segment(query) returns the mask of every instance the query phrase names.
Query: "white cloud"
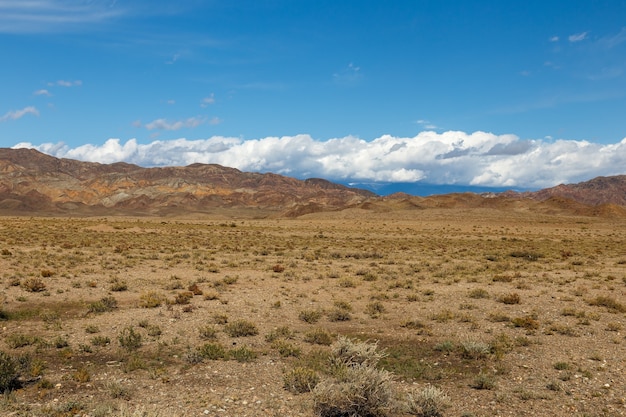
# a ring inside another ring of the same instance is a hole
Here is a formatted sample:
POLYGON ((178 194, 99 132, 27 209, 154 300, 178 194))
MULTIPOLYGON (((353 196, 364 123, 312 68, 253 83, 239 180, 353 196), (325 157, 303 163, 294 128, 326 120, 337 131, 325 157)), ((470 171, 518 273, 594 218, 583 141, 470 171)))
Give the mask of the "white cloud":
POLYGON ((206 118, 196 117, 192 117, 185 120, 176 121, 170 122, 163 118, 157 119, 145 125, 146 129, 151 130, 165 130, 172 131, 179 130, 183 128, 194 128, 201 125, 206 122, 206 118))
POLYGON ((438 129, 438 126, 428 121, 429 120, 419 119, 421 120, 417 120, 416 123, 426 129, 432 130, 434 129, 438 129))
POLYGON ((215 103, 214 93, 210 93, 212 94, 208 97, 203 98, 200 106, 204 108, 215 103))
POLYGON ((246 171, 271 172, 300 178, 319 177, 331 180, 352 181, 407 182, 422 181, 427 183, 542 188, 564 183, 578 182, 598 176, 626 174, 626 138, 618 143, 605 145, 573 140, 523 140, 514 135, 497 135, 480 131, 472 133, 449 131, 440 133, 425 131, 413 137, 396 137, 387 135, 368 141, 351 136, 320 141, 304 135, 265 138, 249 140, 238 138, 217 136, 200 140, 180 139, 139 144, 134 138, 123 143, 118 139, 110 139, 102 145, 87 145, 71 148, 61 143, 36 145, 21 143, 14 147, 31 147, 54 156, 106 163, 124 161, 144 166, 184 166, 195 162, 220 164, 246 171))
POLYGON ((42 89, 35 91, 33 94, 37 96, 47 96, 49 97, 53 95, 47 90, 45 89, 42 89))
POLYGON ((362 79, 363 75, 360 67, 353 64, 354 63, 349 63, 347 67, 342 70, 342 71, 334 73, 332 77, 334 82, 339 85, 353 85, 357 83, 362 79))
POLYGON ((39 116, 39 112, 36 108, 32 106, 28 106, 20 110, 10 111, 0 117, 0 122, 11 120, 15 120, 19 119, 28 114, 32 114, 38 116, 39 116))
POLYGON ((579 42, 584 40, 587 38, 588 32, 581 32, 583 33, 573 34, 568 37, 568 40, 571 42, 579 42))
POLYGON ((126 14, 127 10, 117 5, 115 0, 94 0, 86 1, 64 0, 1 0, 0 5, 0 32, 9 33, 42 33, 54 31, 70 31, 78 26, 85 26, 108 21, 126 14))
POLYGON ((64 80, 59 80, 55 82, 49 82, 48 85, 51 86, 72 87, 77 86, 81 86, 83 81, 79 80, 70 81, 64 80))
POLYGON ((553 36, 549 39, 551 43, 552 42, 558 42, 560 38, 558 37, 560 36, 553 36))

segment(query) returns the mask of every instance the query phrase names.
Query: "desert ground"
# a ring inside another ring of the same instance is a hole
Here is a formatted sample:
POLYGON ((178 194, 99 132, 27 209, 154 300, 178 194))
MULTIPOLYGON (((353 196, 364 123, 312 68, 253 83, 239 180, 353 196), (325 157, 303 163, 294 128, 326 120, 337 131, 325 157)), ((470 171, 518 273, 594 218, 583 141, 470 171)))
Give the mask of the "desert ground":
POLYGON ((349 392, 350 373, 337 365, 338 344, 349 342, 369 349, 373 379, 389 393, 381 396, 368 416, 626 416, 626 220, 620 219, 539 214, 527 211, 475 209, 436 209, 381 212, 354 210, 312 214, 293 219, 263 219, 198 216, 194 218, 96 217, 92 218, 0 217, 0 265, 2 273, 0 324, 0 413, 5 416, 346 416, 350 413, 332 405, 346 399, 332 391, 349 392), (414 401, 435 386, 430 409, 414 401))

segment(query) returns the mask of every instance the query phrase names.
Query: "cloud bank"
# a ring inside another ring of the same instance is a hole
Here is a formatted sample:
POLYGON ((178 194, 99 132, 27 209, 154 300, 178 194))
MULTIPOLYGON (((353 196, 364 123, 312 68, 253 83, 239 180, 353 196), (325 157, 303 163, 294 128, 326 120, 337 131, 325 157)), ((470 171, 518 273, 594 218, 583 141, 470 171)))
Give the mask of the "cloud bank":
POLYGON ((413 137, 396 137, 387 135, 368 141, 351 136, 320 141, 308 135, 301 135, 244 140, 240 138, 215 136, 208 139, 196 140, 180 139, 139 144, 135 138, 124 142, 111 138, 101 145, 88 144, 73 148, 61 143, 48 143, 37 145, 26 143, 16 144, 14 148, 28 147, 58 157, 105 163, 123 161, 143 166, 183 166, 195 163, 214 163, 239 169, 243 171, 272 172, 299 178, 320 177, 335 181, 390 182, 417 182, 495 187, 543 188, 563 183, 579 182, 598 176, 626 174, 626 138, 615 144, 598 144, 585 141, 563 140, 524 140, 514 135, 497 135, 480 131, 472 133, 449 131, 441 133, 425 131, 413 137))

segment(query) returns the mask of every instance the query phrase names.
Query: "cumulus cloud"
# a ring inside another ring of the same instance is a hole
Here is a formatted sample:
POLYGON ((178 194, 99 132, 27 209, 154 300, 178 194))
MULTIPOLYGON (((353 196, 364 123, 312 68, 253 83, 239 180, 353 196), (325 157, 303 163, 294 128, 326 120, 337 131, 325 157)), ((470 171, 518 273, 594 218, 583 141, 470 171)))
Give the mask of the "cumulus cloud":
POLYGON ((568 37, 568 40, 571 42, 579 42, 584 40, 587 38, 588 32, 583 32, 581 33, 573 34, 568 37))
POLYGON ((4 122, 10 120, 16 120, 21 118, 28 114, 32 114, 38 116, 39 116, 39 112, 34 106, 29 106, 19 110, 13 110, 8 112, 0 117, 0 122, 4 122))
POLYGON ((144 166, 182 166, 197 162, 204 163, 216 163, 245 171, 270 172, 301 178, 320 177, 337 181, 368 182, 414 182, 503 187, 542 188, 564 183, 579 182, 596 176, 625 174, 626 167, 626 139, 614 144, 598 144, 585 141, 563 140, 525 140, 513 135, 497 135, 481 131, 470 133, 455 131, 442 132, 424 131, 413 137, 400 137, 385 135, 370 141, 350 136, 322 141, 307 135, 272 137, 248 140, 219 136, 198 140, 180 139, 139 144, 134 138, 124 143, 118 139, 109 139, 102 145, 87 145, 71 148, 61 143, 36 145, 21 143, 14 147, 30 147, 55 156, 104 163, 123 161, 144 166))

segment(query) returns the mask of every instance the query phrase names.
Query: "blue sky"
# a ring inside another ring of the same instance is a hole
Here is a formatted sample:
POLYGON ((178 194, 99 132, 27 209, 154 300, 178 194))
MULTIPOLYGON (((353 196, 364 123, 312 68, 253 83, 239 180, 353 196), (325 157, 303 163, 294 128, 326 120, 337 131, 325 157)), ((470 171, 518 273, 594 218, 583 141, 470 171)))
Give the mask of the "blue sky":
POLYGON ((218 163, 249 171, 273 172, 302 178, 316 176, 344 182, 416 182, 494 187, 536 188, 589 179, 595 176, 626 174, 626 1, 484 1, 222 0, 89 0, 0 0, 0 147, 33 147, 52 155, 108 163, 122 160, 147 166, 218 163))

